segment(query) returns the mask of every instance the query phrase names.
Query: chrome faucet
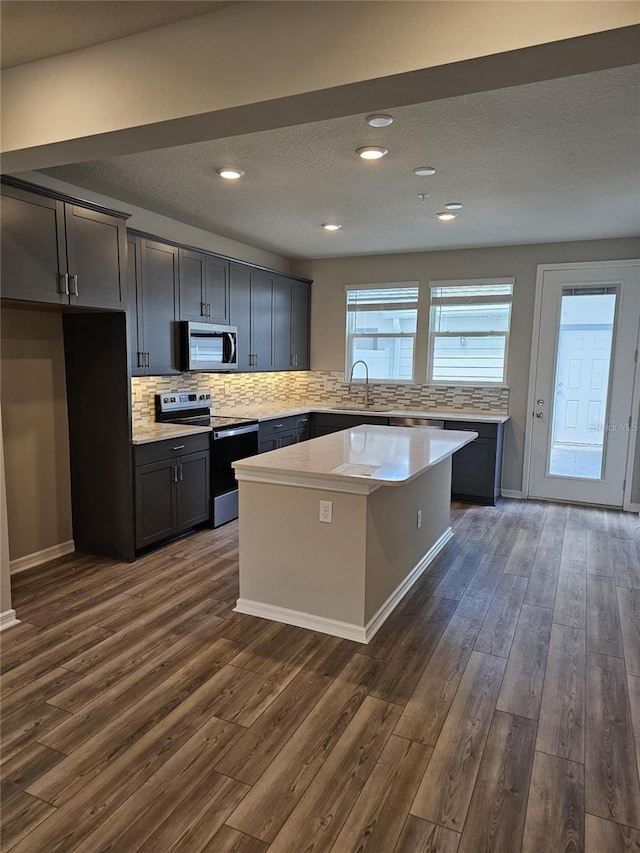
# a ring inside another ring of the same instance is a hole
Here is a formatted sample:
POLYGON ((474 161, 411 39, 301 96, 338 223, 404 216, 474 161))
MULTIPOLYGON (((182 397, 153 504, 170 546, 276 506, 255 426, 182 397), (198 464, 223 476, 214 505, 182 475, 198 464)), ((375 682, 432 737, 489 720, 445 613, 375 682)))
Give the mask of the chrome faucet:
POLYGON ((369 375, 368 366, 366 362, 362 360, 358 360, 353 363, 350 374, 349 385, 349 391, 350 393, 353 381, 353 375, 355 367, 359 364, 363 364, 365 371, 365 408, 368 408, 370 406, 369 395, 369 375))

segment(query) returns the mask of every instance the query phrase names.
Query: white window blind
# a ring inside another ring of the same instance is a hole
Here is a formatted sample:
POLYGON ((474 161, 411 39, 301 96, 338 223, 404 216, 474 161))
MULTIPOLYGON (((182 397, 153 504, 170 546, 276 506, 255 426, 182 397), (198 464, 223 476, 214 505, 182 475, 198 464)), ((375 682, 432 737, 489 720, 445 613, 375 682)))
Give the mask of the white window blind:
POLYGON ((487 385, 505 383, 513 288, 514 280, 495 281, 459 282, 436 282, 430 284, 429 380, 433 383, 487 385))
MULTIPOLYGON (((412 381, 414 376, 415 344, 417 321, 418 284, 387 284, 379 286, 347 286, 346 291, 346 375, 348 379, 354 362, 361 360, 367 364, 370 380, 385 381, 412 381)), ((355 377, 363 378, 364 368, 356 367, 355 377)))

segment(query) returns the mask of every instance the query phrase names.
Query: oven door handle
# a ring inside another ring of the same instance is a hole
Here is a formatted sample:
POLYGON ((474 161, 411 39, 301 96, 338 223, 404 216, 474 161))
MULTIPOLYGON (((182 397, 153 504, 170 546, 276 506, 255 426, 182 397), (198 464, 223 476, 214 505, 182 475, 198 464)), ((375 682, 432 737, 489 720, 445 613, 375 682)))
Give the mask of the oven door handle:
POLYGON ((249 433, 258 432, 258 427, 257 423, 252 425, 225 430, 215 431, 213 433, 213 440, 219 440, 229 438, 249 433))

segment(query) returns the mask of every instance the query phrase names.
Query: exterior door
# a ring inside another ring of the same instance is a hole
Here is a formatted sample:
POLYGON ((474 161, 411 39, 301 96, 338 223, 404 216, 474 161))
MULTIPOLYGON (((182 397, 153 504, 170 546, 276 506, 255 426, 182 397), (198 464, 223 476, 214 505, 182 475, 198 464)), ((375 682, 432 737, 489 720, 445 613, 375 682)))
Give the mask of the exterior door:
POLYGON ((640 312, 640 262, 583 268, 545 270, 541 286, 540 311, 538 317, 539 339, 536 365, 534 398, 531 402, 532 427, 529 497, 622 507, 630 435, 635 440, 637 413, 632 413, 632 404, 640 312))

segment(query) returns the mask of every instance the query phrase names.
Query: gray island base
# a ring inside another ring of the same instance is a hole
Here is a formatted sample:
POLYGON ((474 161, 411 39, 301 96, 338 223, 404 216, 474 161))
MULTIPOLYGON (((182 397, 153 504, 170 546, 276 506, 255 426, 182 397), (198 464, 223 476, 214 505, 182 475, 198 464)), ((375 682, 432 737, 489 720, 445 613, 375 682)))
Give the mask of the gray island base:
POLYGON ((239 486, 239 541, 240 593, 236 611, 368 644, 402 598, 450 538, 451 455, 477 437, 476 432, 381 426, 361 426, 235 462, 234 466, 239 486))

